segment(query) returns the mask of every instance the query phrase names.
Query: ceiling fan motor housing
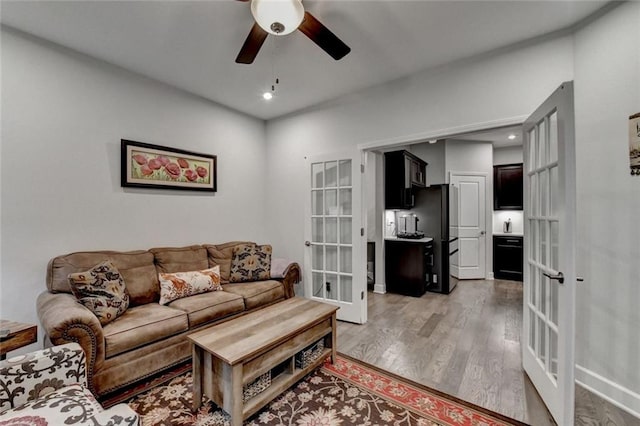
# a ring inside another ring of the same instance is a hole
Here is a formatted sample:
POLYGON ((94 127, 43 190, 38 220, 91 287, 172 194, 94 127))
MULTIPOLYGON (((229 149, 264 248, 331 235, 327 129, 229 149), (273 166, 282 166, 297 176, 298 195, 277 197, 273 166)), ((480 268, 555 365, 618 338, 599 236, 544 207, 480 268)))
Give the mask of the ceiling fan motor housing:
POLYGON ((300 25, 304 17, 304 8, 300 0, 251 0, 251 11, 255 20, 262 29, 273 35, 286 35, 296 30, 300 25))

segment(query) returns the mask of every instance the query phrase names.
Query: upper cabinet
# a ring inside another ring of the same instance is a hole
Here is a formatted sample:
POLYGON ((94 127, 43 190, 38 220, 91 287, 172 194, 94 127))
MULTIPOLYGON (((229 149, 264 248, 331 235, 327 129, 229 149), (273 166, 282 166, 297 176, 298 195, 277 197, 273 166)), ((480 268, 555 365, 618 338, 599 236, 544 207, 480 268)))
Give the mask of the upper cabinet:
POLYGON ((523 163, 511 164, 494 166, 494 210, 523 210, 523 163))
POLYGON ((407 151, 395 151, 385 153, 385 205, 386 209, 406 209, 414 207, 414 200, 413 187, 426 187, 426 169, 427 163, 418 157, 407 151))

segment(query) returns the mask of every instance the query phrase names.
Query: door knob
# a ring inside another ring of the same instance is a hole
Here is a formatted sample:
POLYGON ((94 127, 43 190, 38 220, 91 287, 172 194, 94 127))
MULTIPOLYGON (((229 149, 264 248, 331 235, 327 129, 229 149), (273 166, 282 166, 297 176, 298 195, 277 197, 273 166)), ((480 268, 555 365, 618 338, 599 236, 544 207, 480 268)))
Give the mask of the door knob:
POLYGON ((485 231, 480 231, 480 235, 485 235, 485 231))
POLYGON ((556 275, 552 275, 545 272, 543 272, 543 275, 553 280, 557 280, 560 284, 563 284, 564 282, 564 277, 562 272, 558 272, 558 274, 556 275))
POLYGON ((306 240, 308 241, 305 241, 305 246, 310 246, 311 245, 310 241, 306 240))

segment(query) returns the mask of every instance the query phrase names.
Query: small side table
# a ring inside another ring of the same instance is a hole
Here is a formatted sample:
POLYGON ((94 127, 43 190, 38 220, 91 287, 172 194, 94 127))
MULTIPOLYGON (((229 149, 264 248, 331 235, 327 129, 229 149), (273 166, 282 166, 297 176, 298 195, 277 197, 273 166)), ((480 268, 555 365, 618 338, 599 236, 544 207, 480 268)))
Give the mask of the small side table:
POLYGON ((33 324, 21 323, 5 320, 0 320, 0 330, 8 330, 9 334, 4 337, 0 337, 0 360, 5 360, 7 352, 11 351, 36 342, 37 340, 37 326, 33 324))

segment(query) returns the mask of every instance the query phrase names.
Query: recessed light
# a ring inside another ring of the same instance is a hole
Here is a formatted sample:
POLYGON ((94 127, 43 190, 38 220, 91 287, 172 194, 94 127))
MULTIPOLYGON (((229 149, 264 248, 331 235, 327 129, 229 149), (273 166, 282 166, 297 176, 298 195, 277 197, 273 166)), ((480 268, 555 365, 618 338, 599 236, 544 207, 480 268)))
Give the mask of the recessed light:
POLYGON ((509 136, 508 134, 508 139, 511 140, 512 140, 516 139, 516 135, 514 134, 510 134, 509 136))
POLYGON ((262 95, 265 100, 270 100, 274 97, 273 96, 271 92, 264 92, 263 95, 262 95))
POLYGON ((428 142, 429 144, 433 144, 437 143, 437 140, 433 139, 435 140, 429 140, 428 142))

